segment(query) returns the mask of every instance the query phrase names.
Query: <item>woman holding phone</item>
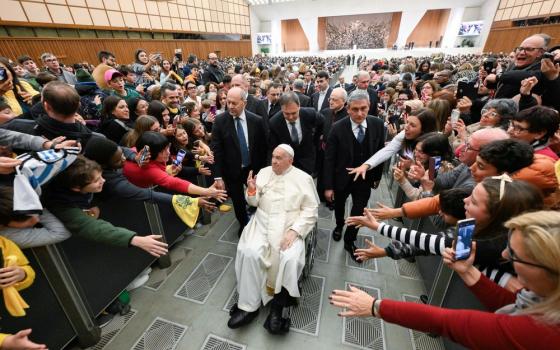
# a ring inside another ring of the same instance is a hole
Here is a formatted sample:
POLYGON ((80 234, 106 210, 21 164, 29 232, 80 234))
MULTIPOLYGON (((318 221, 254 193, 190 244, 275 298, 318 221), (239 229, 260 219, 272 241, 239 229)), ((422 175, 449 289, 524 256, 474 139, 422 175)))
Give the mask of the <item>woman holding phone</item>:
POLYGON ((377 299, 354 287, 350 287, 350 291, 336 290, 329 296, 331 305, 346 309, 338 316, 349 317, 377 317, 389 322, 420 331, 444 336, 468 348, 481 349, 549 349, 560 343, 560 213, 555 211, 540 211, 522 214, 507 221, 504 225, 508 231, 506 244, 501 254, 502 258, 512 264, 521 284, 521 288, 515 292, 509 291, 493 283, 478 270, 473 264, 479 253, 479 244, 473 244, 470 257, 466 260, 456 260, 454 250, 450 248, 445 249, 442 260, 461 277, 468 288, 486 307, 489 311, 448 309, 427 305, 383 299, 377 299))
MULTIPOLYGON (((505 247, 507 239, 507 230, 503 228, 504 223, 512 217, 527 211, 541 210, 544 206, 542 195, 536 187, 524 181, 511 180, 506 174, 498 177, 487 178, 476 186, 469 197, 464 200, 466 218, 475 219, 476 223, 473 239, 478 241, 478 253, 474 262, 480 269, 497 270, 494 280, 504 285, 508 282, 507 278, 503 279, 504 272, 513 273, 511 266, 501 265, 500 260, 501 252, 505 247)), ((426 247, 428 252, 435 255, 442 255, 446 248, 452 247, 453 239, 442 235, 419 232, 378 222, 369 209, 366 209, 365 216, 347 217, 347 224, 365 226, 376 231, 382 235, 419 249, 426 247)), ((376 245, 371 244, 366 249, 357 249, 358 259, 363 260, 385 256, 376 245)))
POLYGON ((436 120, 433 111, 427 108, 423 108, 413 111, 407 118, 404 130, 397 134, 389 144, 375 154, 360 166, 349 170, 349 174, 355 174, 354 181, 361 175, 364 179, 368 170, 372 169, 381 164, 394 155, 398 153, 401 157, 405 169, 408 169, 412 163, 413 155, 418 137, 426 133, 437 131, 436 120))

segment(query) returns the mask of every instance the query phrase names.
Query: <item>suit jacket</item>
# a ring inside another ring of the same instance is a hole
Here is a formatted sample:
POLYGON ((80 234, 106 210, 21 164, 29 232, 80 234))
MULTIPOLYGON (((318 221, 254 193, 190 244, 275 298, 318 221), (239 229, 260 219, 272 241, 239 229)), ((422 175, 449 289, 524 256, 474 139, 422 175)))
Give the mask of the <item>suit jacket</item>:
POLYGON ((341 83, 337 83, 332 87, 335 88, 342 87, 343 89, 348 90, 350 88, 350 84, 349 83, 339 84, 341 83))
MULTIPOLYGON (((367 90, 369 96, 370 102, 370 107, 368 113, 368 114, 373 116, 377 116, 377 107, 378 101, 377 92, 373 87, 369 86, 367 90)), ((347 91, 349 95, 350 94, 358 88, 355 85, 353 88, 347 91)))
POLYGON ((294 91, 297 95, 299 97, 300 103, 300 107, 313 107, 311 102, 311 98, 308 96, 298 91, 294 91))
POLYGON ((261 107, 266 114, 263 118, 264 123, 266 130, 267 134, 270 128, 269 124, 269 120, 276 114, 281 111, 281 108, 279 102, 276 103, 273 108, 270 109, 270 113, 268 110, 268 106, 269 102, 268 99, 265 99, 260 101, 261 107))
POLYGON ((304 94, 310 97, 315 93, 315 89, 314 84, 315 83, 311 82, 309 87, 307 87, 307 85, 304 81, 304 94))
POLYGON ((258 115, 263 119, 268 117, 267 108, 261 102, 261 101, 252 95, 248 95, 245 110, 258 115))
POLYGON ((338 121, 347 117, 348 117, 347 107, 343 107, 341 110, 335 113, 329 108, 322 110, 321 113, 324 117, 324 121, 322 133, 322 140, 324 144, 326 144, 332 125, 338 121))
POLYGON ((318 92, 314 93, 311 98, 312 98, 313 108, 315 108, 315 110, 319 110, 319 111, 329 107, 329 102, 328 100, 333 90, 330 86, 327 90, 325 97, 319 109, 318 108, 319 97, 320 93, 318 92))
MULTIPOLYGON (((352 126, 350 118, 344 118, 332 125, 330 133, 328 137, 325 153, 324 164, 324 184, 326 189, 342 191, 353 181, 353 176, 348 175, 348 168, 354 167, 354 141, 355 137, 352 130, 352 126)), ((369 149, 366 156, 370 157, 384 147, 385 136, 384 123, 381 119, 371 116, 367 116, 366 120, 367 126, 366 136, 368 137, 369 145, 369 149)), ((383 164, 366 173, 366 182, 373 186, 373 182, 381 179, 383 164)))
POLYGON ((301 126, 302 136, 299 144, 292 143, 291 135, 282 112, 278 113, 270 119, 270 132, 269 139, 270 149, 274 150, 278 145, 283 143, 288 144, 293 148, 295 153, 293 165, 311 175, 315 169, 316 157, 316 152, 319 141, 319 137, 322 133, 323 121, 322 115, 311 108, 302 107, 299 111, 299 117, 301 126))
MULTIPOLYGON (((230 180, 235 181, 245 181, 245 179, 241 179, 242 166, 241 153, 235 124, 233 118, 230 113, 227 111, 216 117, 213 128, 211 147, 214 154, 215 162, 213 168, 213 174, 214 178, 221 177, 226 181, 230 180)), ((267 145, 262 118, 246 110, 245 111, 249 144, 250 168, 256 173, 266 165, 266 157, 267 145)))

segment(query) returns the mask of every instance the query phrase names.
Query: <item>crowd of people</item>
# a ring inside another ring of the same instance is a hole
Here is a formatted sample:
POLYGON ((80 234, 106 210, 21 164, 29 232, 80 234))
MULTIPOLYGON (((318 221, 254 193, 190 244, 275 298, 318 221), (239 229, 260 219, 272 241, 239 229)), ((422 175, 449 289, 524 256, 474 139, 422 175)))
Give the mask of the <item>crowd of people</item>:
MULTIPOLYGON (((236 260, 239 300, 230 313, 229 328, 237 328, 252 322, 262 304, 273 302, 265 326, 272 335, 287 332, 284 308, 293 306, 300 295, 297 282, 304 266, 304 240, 316 221, 319 201, 335 211, 336 225, 331 234, 357 263, 380 257, 397 259, 436 254, 463 279, 466 285, 485 305, 489 311, 453 310, 371 297, 357 288, 333 291, 331 304, 345 309, 341 316, 373 316, 414 329, 443 335, 471 348, 544 348, 560 340, 559 315, 560 275, 560 130, 560 48, 550 48, 550 36, 539 34, 527 38, 509 54, 412 57, 386 59, 349 56, 332 57, 220 57, 210 52, 204 61, 190 54, 185 62, 139 49, 132 64, 120 64, 113 53, 101 50, 97 66, 82 63, 62 65, 52 52, 41 55, 40 67, 30 55, 0 59, 0 246, 4 264, 0 271, 0 287, 4 292, 7 312, 14 317, 24 317, 26 305, 17 292, 32 284, 35 273, 20 249, 61 242, 73 235, 115 246, 138 248, 158 258, 169 251, 160 236, 130 231, 103 220, 97 202, 112 198, 152 201, 171 208, 191 229, 200 225, 199 210, 226 212, 234 208, 240 239, 236 260), (366 208, 371 194, 381 184, 383 165, 395 158, 391 173, 407 200, 366 208), (456 226, 464 219, 475 219, 474 242, 466 260, 455 257, 456 226), (439 232, 420 232, 380 221, 401 218, 429 217, 439 232), (359 227, 367 227, 393 240, 387 247, 355 245, 359 227), (345 82, 341 70, 355 62, 360 69, 350 82, 345 82), (349 217, 344 216, 347 197, 353 198, 349 217), (153 190, 154 186, 166 189, 165 193, 153 190)), ((16 334, 0 336, 0 349, 45 348, 28 340, 29 329, 16 334)))

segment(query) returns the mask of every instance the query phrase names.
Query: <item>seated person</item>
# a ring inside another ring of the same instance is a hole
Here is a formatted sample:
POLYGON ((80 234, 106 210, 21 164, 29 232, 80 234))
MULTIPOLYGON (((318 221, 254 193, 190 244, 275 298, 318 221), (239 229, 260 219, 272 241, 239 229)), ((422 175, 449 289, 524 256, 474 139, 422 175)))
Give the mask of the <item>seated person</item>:
POLYGON ((281 144, 272 153, 272 165, 261 170, 255 178, 250 171, 247 183, 246 199, 250 205, 258 208, 244 229, 237 249, 236 266, 237 288, 239 296, 238 303, 232 307, 228 327, 237 328, 247 324, 255 318, 262 303, 266 304, 272 300, 271 312, 264 325, 272 335, 288 332, 287 320, 282 318, 283 308, 295 305, 296 298, 300 297, 298 279, 304 267, 305 261, 305 248, 304 239, 317 222, 319 201, 313 180, 309 175, 293 166, 294 151, 289 145, 281 144))
POLYGON ((213 203, 201 197, 194 200, 190 197, 159 192, 149 188, 141 188, 129 182, 122 172, 122 168, 125 162, 122 150, 116 143, 110 140, 101 138, 95 138, 89 142, 84 151, 84 155, 90 159, 95 161, 102 167, 103 171, 102 175, 106 182, 100 195, 101 200, 115 197, 140 201, 154 201, 163 205, 172 205, 176 213, 186 224, 192 228, 198 215, 198 210, 194 216, 193 209, 182 204, 194 204, 197 208, 202 207, 210 211, 215 209, 213 203))
POLYGON ((70 237, 70 234, 58 219, 45 208, 41 215, 16 215, 13 210, 13 202, 14 192, 12 187, 3 185, 0 189, 0 235, 11 240, 21 248, 29 248, 58 243, 70 237))
MULTIPOLYGON (((150 159, 147 165, 140 167, 136 162, 126 161, 123 172, 130 182, 140 187, 148 187, 156 185, 166 188, 175 192, 193 194, 201 196, 208 196, 222 201, 226 199, 226 191, 215 188, 215 184, 208 188, 204 188, 187 181, 168 174, 166 170, 166 165, 169 160, 170 152, 170 142, 165 136, 157 132, 148 131, 141 135, 136 144, 136 148, 140 153, 147 145, 149 153, 148 159, 150 159)), ((171 172, 176 174, 181 171, 181 166, 170 165, 171 172)))
POLYGON ((59 174, 47 188, 43 197, 49 210, 60 219, 69 231, 73 234, 102 243, 125 247, 134 246, 144 250, 153 256, 158 257, 167 254, 167 244, 161 241, 161 236, 155 235, 141 236, 134 232, 124 228, 116 227, 106 221, 99 219, 99 209, 91 204, 93 194, 101 192, 105 181, 102 176, 102 169, 97 163, 82 156, 78 157, 64 172, 59 174))

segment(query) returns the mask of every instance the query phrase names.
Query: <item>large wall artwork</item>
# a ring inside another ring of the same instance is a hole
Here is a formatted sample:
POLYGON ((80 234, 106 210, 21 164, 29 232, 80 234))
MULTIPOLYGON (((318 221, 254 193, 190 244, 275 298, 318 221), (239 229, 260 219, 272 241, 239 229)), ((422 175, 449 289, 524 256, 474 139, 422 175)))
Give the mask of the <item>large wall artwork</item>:
POLYGON ((382 48, 386 47, 389 34, 391 29, 392 13, 383 13, 379 14, 356 15, 346 16, 327 17, 326 30, 326 50, 333 50, 353 49, 354 45, 358 49, 369 49, 382 48))

